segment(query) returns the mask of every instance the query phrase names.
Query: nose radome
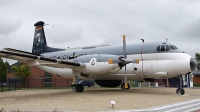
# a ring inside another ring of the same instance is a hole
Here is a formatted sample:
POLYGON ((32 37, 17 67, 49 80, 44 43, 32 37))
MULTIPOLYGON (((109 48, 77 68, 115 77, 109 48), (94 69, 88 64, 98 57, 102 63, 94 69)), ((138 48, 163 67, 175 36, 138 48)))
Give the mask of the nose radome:
POLYGON ((196 70, 197 66, 197 61, 193 58, 191 58, 190 61, 190 65, 191 71, 192 71, 196 70))

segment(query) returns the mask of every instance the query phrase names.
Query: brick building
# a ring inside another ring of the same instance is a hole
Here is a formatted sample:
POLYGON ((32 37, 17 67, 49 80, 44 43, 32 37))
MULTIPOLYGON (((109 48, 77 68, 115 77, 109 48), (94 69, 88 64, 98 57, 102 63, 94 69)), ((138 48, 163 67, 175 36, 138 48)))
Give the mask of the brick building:
MULTIPOLYGON (((26 84, 26 87, 70 87, 73 80, 72 78, 66 78, 60 77, 56 75, 51 74, 42 70, 39 68, 35 66, 31 66, 30 68, 31 74, 32 75, 28 76, 26 84)), ((13 75, 10 73, 12 72, 8 72, 7 77, 7 79, 13 79, 17 77, 13 75)), ((15 65, 19 65, 22 63, 16 63, 11 66, 15 65)))
POLYGON ((200 71, 194 71, 192 72, 194 76, 193 77, 194 85, 196 85, 200 86, 200 71))

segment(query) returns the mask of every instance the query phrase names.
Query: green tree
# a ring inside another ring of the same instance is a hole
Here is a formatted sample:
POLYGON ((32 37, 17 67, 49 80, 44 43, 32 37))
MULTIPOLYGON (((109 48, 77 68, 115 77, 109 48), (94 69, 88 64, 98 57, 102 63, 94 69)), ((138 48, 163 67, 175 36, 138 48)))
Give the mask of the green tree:
POLYGON ((31 74, 29 66, 25 65, 24 63, 23 65, 17 66, 12 66, 11 68, 13 72, 14 75, 22 79, 22 87, 25 87, 27 77, 30 75, 31 75, 31 74))
POLYGON ((195 58, 197 61, 198 62, 197 69, 200 70, 200 53, 196 53, 195 56, 195 58))
POLYGON ((2 59, 1 58, 0 56, 0 79, 6 79, 7 75, 7 70, 5 65, 2 59))

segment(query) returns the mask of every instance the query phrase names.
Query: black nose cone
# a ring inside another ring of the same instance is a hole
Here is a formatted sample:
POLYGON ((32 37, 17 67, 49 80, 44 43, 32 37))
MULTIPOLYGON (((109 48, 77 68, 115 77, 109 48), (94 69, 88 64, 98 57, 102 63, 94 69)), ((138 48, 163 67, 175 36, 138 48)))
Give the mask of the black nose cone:
POLYGON ((191 58, 190 61, 190 65, 191 71, 192 71, 196 70, 197 66, 197 61, 195 59, 191 58))

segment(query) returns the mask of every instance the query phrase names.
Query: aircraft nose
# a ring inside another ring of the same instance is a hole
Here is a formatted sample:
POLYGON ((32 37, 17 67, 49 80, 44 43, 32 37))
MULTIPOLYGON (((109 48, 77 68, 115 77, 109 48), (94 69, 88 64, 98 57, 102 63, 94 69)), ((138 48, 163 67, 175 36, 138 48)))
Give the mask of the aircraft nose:
POLYGON ((190 65, 191 71, 192 71, 196 70, 197 66, 197 61, 193 58, 191 58, 190 61, 190 65))

